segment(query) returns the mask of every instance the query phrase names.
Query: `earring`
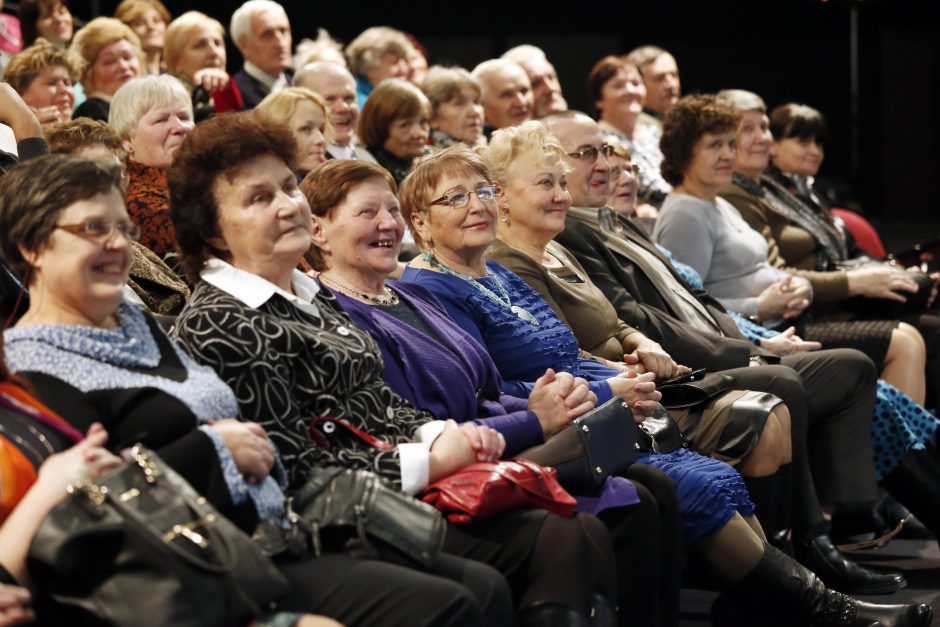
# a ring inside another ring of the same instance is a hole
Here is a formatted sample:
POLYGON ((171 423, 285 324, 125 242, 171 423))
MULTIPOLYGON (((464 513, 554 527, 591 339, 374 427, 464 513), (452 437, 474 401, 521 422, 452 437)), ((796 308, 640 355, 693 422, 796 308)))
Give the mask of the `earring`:
POLYGON ((501 221, 508 226, 511 224, 508 205, 501 207, 501 209, 504 215, 501 217, 501 221))

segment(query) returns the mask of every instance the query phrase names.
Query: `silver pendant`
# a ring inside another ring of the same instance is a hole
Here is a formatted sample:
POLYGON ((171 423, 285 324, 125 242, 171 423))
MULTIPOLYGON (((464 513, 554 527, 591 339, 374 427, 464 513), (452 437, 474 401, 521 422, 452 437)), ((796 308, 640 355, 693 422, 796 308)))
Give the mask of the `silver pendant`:
POLYGON ((535 326, 540 326, 540 324, 536 318, 529 312, 525 309, 519 306, 513 305, 510 310, 519 318, 535 326))

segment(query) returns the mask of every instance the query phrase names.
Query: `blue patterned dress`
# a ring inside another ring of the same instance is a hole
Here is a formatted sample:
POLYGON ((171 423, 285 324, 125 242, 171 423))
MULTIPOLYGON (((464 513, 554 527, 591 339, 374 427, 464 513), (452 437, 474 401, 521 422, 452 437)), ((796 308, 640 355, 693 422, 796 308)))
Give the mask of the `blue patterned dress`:
MULTIPOLYGON (((605 379, 618 375, 619 371, 581 357, 576 338, 538 293, 512 272, 494 261, 488 261, 490 275, 478 281, 496 294, 502 293, 494 281, 501 281, 512 304, 526 309, 538 322, 537 326, 524 320, 504 306, 488 298, 465 280, 438 272, 408 267, 401 280, 418 284, 433 292, 459 326, 485 346, 504 380, 503 392, 525 396, 535 380, 549 367, 585 378, 601 400, 611 398, 611 390, 605 379)), ((736 512, 749 517, 754 510, 740 475, 724 462, 705 457, 686 449, 679 449, 670 453, 641 455, 638 462, 659 468, 676 483, 682 519, 683 542, 686 548, 693 548, 721 529, 736 512)))

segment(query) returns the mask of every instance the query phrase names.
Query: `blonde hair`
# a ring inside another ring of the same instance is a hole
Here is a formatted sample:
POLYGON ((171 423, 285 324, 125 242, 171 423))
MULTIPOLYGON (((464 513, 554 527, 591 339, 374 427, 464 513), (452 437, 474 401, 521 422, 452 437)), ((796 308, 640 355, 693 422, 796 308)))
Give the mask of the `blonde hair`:
POLYGON ((185 104, 192 118, 193 114, 190 94, 179 80, 169 75, 165 74, 157 76, 144 76, 132 79, 123 85, 115 92, 110 105, 108 123, 119 137, 125 141, 134 135, 142 117, 154 108, 169 106, 177 102, 185 104))
POLYGON ((325 127, 323 135, 328 143, 333 139, 333 131, 329 118, 328 108, 323 98, 312 90, 302 87, 288 87, 265 97, 254 109, 275 122, 286 125, 295 111, 299 103, 303 101, 311 101, 319 107, 323 114, 325 127))
POLYGON ((482 96, 482 88, 479 81, 470 74, 466 69, 459 67, 445 67, 436 65, 429 69, 426 77, 420 87, 429 100, 433 111, 435 113, 441 104, 452 100, 458 97, 463 87, 468 87, 476 91, 478 96, 482 96))
POLYGON ((72 41, 70 49, 82 57, 86 64, 80 80, 87 93, 94 91, 94 86, 91 82, 91 77, 95 61, 103 49, 116 42, 126 40, 131 43, 142 66, 146 62, 139 37, 132 29, 116 18, 104 17, 98 17, 89 22, 77 32, 72 41))
POLYGON ((382 54, 392 54, 402 57, 408 58, 412 53, 413 46, 404 33, 391 27, 383 26, 375 26, 367 29, 361 33, 351 42, 347 46, 345 50, 350 72, 355 76, 363 75, 368 70, 376 66, 382 54))
POLYGON ((567 153, 554 135, 539 121, 527 121, 517 126, 504 128, 494 132, 487 147, 483 152, 483 157, 494 180, 504 188, 512 178, 512 166, 523 155, 532 154, 542 157, 544 163, 561 163, 565 172, 570 169, 567 162, 567 153))
POLYGON ((62 48, 41 37, 36 40, 34 44, 13 57, 7 66, 2 79, 7 82, 21 95, 28 89, 30 85, 45 68, 58 65, 66 68, 72 81, 77 82, 82 75, 85 64, 84 60, 74 52, 62 48))
POLYGON ((199 11, 188 11, 175 19, 169 24, 165 32, 163 57, 168 72, 175 74, 178 70, 177 65, 182 55, 187 41, 195 36, 197 32, 206 29, 215 29, 224 40, 225 33, 224 28, 220 22, 209 16, 199 11))
POLYGON ((172 18, 171 14, 160 0, 122 0, 115 10, 114 17, 129 26, 132 22, 145 14, 147 10, 152 9, 156 11, 165 23, 169 23, 172 18))

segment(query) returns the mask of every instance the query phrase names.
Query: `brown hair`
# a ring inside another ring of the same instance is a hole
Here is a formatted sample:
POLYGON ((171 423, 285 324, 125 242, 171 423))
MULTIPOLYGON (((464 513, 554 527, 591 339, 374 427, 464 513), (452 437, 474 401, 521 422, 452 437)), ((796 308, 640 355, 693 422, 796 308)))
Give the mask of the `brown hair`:
MULTIPOLYGON (((43 6, 53 6, 59 3, 69 10, 69 4, 68 0, 21 0, 19 3, 19 9, 18 14, 20 22, 21 35, 24 48, 31 45, 39 38, 38 25, 38 21, 41 19, 43 6)), ((73 14, 73 30, 75 26, 75 19, 73 14)))
MULTIPOLYGON (((343 203, 349 194, 366 181, 373 178, 379 178, 386 182, 393 193, 397 193, 397 187, 393 178, 389 172, 377 164, 360 160, 331 160, 317 166, 302 181, 300 188, 306 197, 311 209, 312 215, 329 219, 333 219, 336 207, 343 203)), ((313 245, 305 256, 310 265, 318 272, 328 268, 324 251, 313 245)))
POLYGON ((229 254, 212 246, 207 240, 220 236, 218 216, 219 208, 215 193, 216 183, 222 176, 232 179, 245 163, 260 156, 271 155, 282 160, 290 169, 294 171, 297 147, 291 132, 285 127, 254 111, 247 111, 215 116, 199 124, 181 145, 168 172, 170 203, 170 215, 174 225, 183 268, 189 280, 194 283, 198 281, 205 262, 211 256, 228 259, 229 254))
POLYGON ((58 125, 45 133, 46 140, 52 153, 73 154, 82 149, 96 145, 101 145, 110 150, 123 162, 126 155, 120 138, 108 124, 102 121, 85 118, 78 118, 58 125))
POLYGON ((66 68, 73 83, 78 81, 82 74, 85 62, 74 52, 61 48, 40 36, 33 45, 25 49, 11 59, 4 72, 3 79, 7 82, 21 95, 26 91, 42 70, 50 66, 58 65, 66 68))
POLYGON ((403 218, 411 230, 416 243, 424 250, 425 244, 416 229, 412 228, 414 214, 427 214, 434 190, 445 177, 471 173, 480 175, 492 184, 493 180, 482 157, 466 145, 459 144, 420 158, 415 161, 411 170, 400 186, 399 197, 403 218))
POLYGON ((664 157, 661 166, 661 171, 665 180, 674 186, 680 184, 693 158, 694 147, 701 137, 708 133, 720 133, 736 130, 740 114, 733 108, 719 101, 715 95, 692 95, 681 98, 666 114, 663 121, 663 133, 659 144, 664 157))
POLYGON ((430 104, 427 98, 416 86, 404 79, 390 78, 382 81, 371 93, 362 108, 358 123, 357 136, 370 149, 382 146, 388 138, 391 125, 395 120, 423 115, 430 117, 430 104))
POLYGON ((145 14, 148 9, 155 9, 166 25, 173 19, 170 13, 160 0, 122 0, 115 10, 114 17, 124 23, 130 26, 132 22, 145 14))
POLYGON ((635 69, 639 75, 639 70, 636 65, 623 56, 608 55, 597 62, 590 71, 587 78, 587 92, 589 109, 596 120, 602 114, 595 104, 602 99, 603 86, 614 77, 620 69, 630 67, 635 69))
POLYGON ((820 143, 828 142, 828 131, 823 115, 817 110, 807 105, 795 103, 788 103, 775 108, 769 115, 770 130, 775 140, 780 141, 787 138, 808 139, 813 139, 820 143))
POLYGON ((25 161, 0 178, 0 231, 6 235, 0 239, 0 256, 17 275, 23 275, 29 265, 20 253, 19 245, 30 251, 38 251, 48 242, 61 212, 74 203, 114 189, 123 195, 123 169, 119 164, 72 155, 52 154, 25 161))

